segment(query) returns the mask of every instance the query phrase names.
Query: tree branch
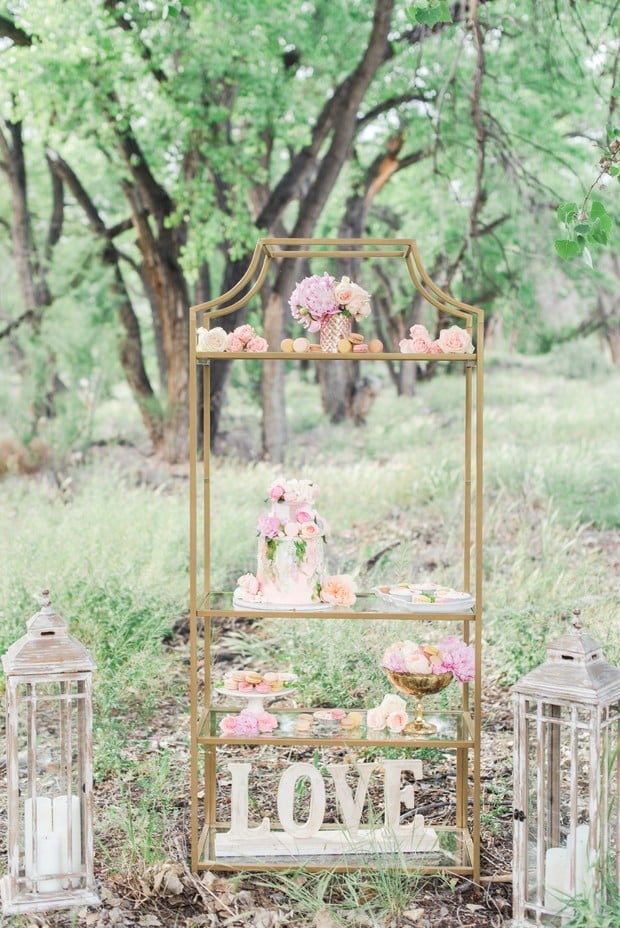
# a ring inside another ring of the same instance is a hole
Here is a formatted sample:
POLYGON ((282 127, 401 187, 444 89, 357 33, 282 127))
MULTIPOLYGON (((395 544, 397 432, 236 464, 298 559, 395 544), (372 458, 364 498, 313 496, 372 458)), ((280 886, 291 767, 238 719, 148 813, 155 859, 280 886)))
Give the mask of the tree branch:
POLYGON ((33 42, 33 37, 15 24, 12 20, 4 16, 0 16, 0 37, 4 37, 10 39, 16 46, 27 47, 32 46, 33 42))

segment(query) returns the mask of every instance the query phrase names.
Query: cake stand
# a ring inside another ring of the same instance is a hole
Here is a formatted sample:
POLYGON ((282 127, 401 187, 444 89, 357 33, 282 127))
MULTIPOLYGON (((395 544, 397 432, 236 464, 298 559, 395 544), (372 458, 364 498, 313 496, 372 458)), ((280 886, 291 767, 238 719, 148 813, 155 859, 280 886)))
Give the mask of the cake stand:
POLYGON ((215 692, 226 696, 244 699, 247 701, 247 710, 254 714, 262 714, 265 710, 265 701, 286 695, 287 696, 296 692, 298 687, 287 687, 281 690, 269 693, 244 692, 237 690, 232 690, 220 687, 216 687, 215 692))

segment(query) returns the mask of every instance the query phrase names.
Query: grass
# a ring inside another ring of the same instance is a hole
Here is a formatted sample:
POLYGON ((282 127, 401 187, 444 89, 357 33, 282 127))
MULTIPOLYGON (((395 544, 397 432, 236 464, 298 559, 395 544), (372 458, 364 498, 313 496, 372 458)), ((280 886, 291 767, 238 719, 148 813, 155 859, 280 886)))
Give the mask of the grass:
MULTIPOLYGON (((100 783, 113 776, 123 785, 98 824, 99 849, 107 849, 112 867, 148 863, 169 853, 167 834, 178 811, 172 797, 186 793, 187 761, 172 764, 166 753, 149 756, 146 749, 164 702, 174 702, 186 731, 184 674, 172 665, 164 640, 188 604, 187 491, 157 491, 127 471, 102 462, 80 466, 63 479, 8 477, 0 485, 0 522, 11 529, 0 536, 0 652, 24 632, 26 620, 38 609, 36 594, 45 587, 52 589, 54 605, 95 657, 96 773, 100 783), (110 851, 108 831, 118 835, 110 851)), ((543 658, 546 643, 562 631, 566 617, 579 608, 587 631, 604 643, 607 659, 620 664, 620 639, 612 546, 620 528, 620 456, 616 453, 620 421, 619 374, 605 371, 585 382, 537 359, 509 367, 499 359, 490 362, 485 387, 484 659, 486 681, 509 685, 543 658)), ((441 376, 419 387, 414 399, 397 398, 386 382, 364 428, 327 426, 321 421, 317 387, 307 379, 291 377, 289 403, 297 410, 287 466, 215 458, 212 493, 215 528, 212 547, 215 585, 231 588, 239 574, 254 567, 254 526, 271 479, 282 474, 313 477, 321 487, 320 510, 327 515, 336 535, 328 553, 332 571, 358 571, 361 586, 384 576, 417 576, 428 571, 456 586, 460 531, 461 382, 457 376, 441 376), (373 569, 359 567, 379 554, 373 569)), ((266 626, 263 636, 236 640, 252 655, 295 665, 304 677, 304 696, 312 701, 372 698, 385 685, 376 660, 395 623, 328 623, 320 620, 266 626)), ((368 890, 368 883, 350 874, 345 882, 308 874, 279 883, 302 906, 334 905, 335 914, 365 903, 360 893, 376 893, 391 910, 403 907, 398 883, 368 890)), ((237 404, 231 423, 257 432, 258 418, 254 409, 237 404)), ((495 827, 493 810, 486 810, 489 828, 495 827)), ((573 928, 597 924, 583 918, 573 928)))

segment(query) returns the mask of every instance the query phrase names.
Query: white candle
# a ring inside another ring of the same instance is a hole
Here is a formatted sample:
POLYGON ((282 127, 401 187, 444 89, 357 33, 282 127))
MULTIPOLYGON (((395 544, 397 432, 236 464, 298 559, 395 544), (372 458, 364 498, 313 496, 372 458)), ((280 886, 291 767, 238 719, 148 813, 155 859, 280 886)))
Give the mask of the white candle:
POLYGON ((37 891, 48 892, 62 889, 62 880, 57 878, 51 879, 39 879, 49 875, 58 875, 61 871, 61 853, 60 840, 55 833, 37 834, 37 860, 33 870, 32 878, 37 880, 37 891))
POLYGON ((586 886, 586 879, 589 867, 589 825, 585 823, 577 825, 574 835, 568 835, 567 846, 569 851, 569 855, 572 856, 574 846, 575 862, 575 895, 582 894, 586 886))
MULTIPOLYGON (((61 868, 65 872, 81 873, 81 829, 80 806, 79 798, 75 795, 71 796, 71 816, 68 815, 68 797, 63 795, 54 797, 52 818, 53 822, 53 832, 60 840, 61 868), (69 822, 71 826, 71 853, 69 856, 69 822)), ((80 881, 78 877, 72 880, 72 885, 78 886, 80 881)))
POLYGON ((33 802, 32 798, 26 798, 24 805, 24 829, 25 851, 25 873, 30 879, 33 875, 33 863, 35 838, 37 842, 37 858, 38 856, 38 839, 42 836, 52 832, 52 800, 48 797, 37 797, 36 802, 36 836, 35 829, 33 802))
POLYGON ((565 907, 568 888, 568 875, 569 857, 567 848, 549 848, 545 855, 544 905, 547 911, 552 914, 558 913, 565 907))

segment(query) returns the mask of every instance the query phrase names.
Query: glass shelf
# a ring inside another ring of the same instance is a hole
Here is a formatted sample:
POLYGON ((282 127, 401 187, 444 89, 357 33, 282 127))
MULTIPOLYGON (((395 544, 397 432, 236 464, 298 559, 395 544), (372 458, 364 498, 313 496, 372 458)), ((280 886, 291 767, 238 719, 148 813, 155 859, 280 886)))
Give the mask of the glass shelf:
MULTIPOLYGON (((264 744, 289 745, 340 745, 370 747, 395 746, 413 748, 472 748, 474 744, 473 723, 470 714, 462 710, 425 712, 425 718, 437 725, 437 731, 417 738, 393 733, 386 729, 379 731, 368 729, 365 722, 358 728, 344 730, 339 724, 331 728, 314 723, 310 730, 301 732, 296 729, 296 720, 301 713, 311 714, 315 710, 306 708, 294 709, 278 709, 270 706, 267 710, 278 718, 278 728, 268 734, 258 734, 236 738, 219 734, 219 723, 224 716, 240 712, 244 705, 237 705, 207 710, 201 720, 198 733, 198 741, 203 744, 233 745, 264 744)), ((360 714, 365 718, 366 709, 359 709, 360 714)))
POLYGON ((299 852, 292 856, 264 856, 251 858, 247 856, 215 856, 214 848, 217 834, 222 834, 229 826, 220 824, 217 828, 206 826, 201 834, 198 869, 268 870, 299 868, 317 869, 326 868, 340 871, 358 869, 362 866, 369 867, 387 867, 391 863, 399 869, 405 868, 418 873, 435 873, 438 869, 454 873, 471 874, 473 870, 473 844, 471 835, 467 829, 451 826, 435 826, 439 846, 431 852, 421 853, 409 853, 401 849, 394 854, 387 851, 370 851, 363 854, 344 853, 337 855, 306 854, 299 852))
POLYGON ((439 363, 446 362, 476 363, 476 355, 463 353, 455 354, 408 354, 400 352, 351 352, 345 353, 316 351, 312 350, 304 352, 286 352, 278 351, 256 352, 196 352, 196 360, 198 365, 208 364, 213 360, 222 360, 226 361, 235 360, 320 360, 336 361, 340 360, 369 361, 411 361, 439 363))
POLYGON ((440 621, 471 621, 475 619, 475 606, 460 611, 456 610, 450 612, 436 611, 401 611, 395 606, 372 593, 357 594, 356 603, 350 608, 330 606, 324 609, 305 609, 301 607, 292 607, 286 610, 270 610, 267 604, 261 605, 256 608, 234 606, 232 592, 214 592, 205 596, 197 613, 203 617, 256 617, 307 618, 368 619, 372 620, 383 619, 394 619, 440 621))

